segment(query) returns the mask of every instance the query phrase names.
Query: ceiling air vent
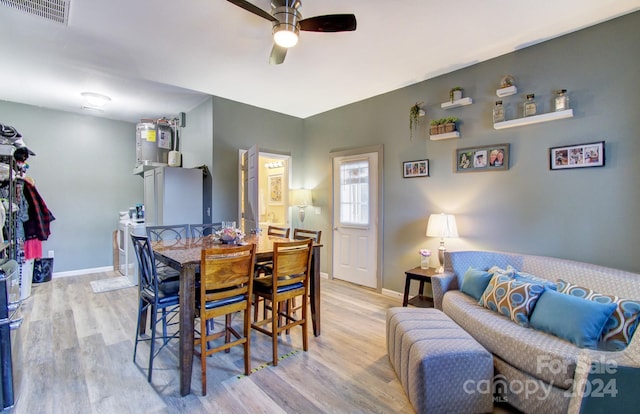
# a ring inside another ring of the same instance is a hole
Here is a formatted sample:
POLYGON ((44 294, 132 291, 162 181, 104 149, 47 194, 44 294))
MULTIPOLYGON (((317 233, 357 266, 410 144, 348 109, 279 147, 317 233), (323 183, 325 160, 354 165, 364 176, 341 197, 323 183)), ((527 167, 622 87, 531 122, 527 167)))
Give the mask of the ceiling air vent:
POLYGON ((68 24, 69 4, 70 0, 0 0, 0 4, 33 15, 66 25, 68 24))

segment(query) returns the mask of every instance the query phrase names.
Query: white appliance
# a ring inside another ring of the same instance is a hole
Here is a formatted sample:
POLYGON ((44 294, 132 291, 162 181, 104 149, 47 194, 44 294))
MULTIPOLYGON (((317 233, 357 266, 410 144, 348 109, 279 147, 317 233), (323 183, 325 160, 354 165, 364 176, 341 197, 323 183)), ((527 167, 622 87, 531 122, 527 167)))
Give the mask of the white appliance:
POLYGON ((145 221, 148 226, 157 225, 193 224, 203 223, 203 175, 202 170, 196 169, 173 167, 158 167, 144 172, 144 193, 145 221))
POLYGON ((131 234, 142 236, 146 235, 146 230, 145 223, 127 219, 125 220, 120 220, 118 228, 118 238, 117 236, 119 253, 119 272, 129 280, 134 285, 138 285, 138 268, 137 261, 131 238, 131 234))

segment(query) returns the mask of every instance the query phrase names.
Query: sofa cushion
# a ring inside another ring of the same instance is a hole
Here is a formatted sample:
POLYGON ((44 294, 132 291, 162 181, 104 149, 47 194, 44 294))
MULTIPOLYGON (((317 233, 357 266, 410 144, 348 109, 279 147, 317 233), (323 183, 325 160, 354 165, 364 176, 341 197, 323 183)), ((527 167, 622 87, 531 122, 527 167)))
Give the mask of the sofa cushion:
POLYGON ((443 298, 443 311, 471 335, 488 350, 512 366, 527 373, 532 376, 563 389, 568 389, 572 384, 576 363, 579 353, 584 351, 569 342, 544 332, 522 327, 501 315, 478 305, 474 299, 459 291, 448 291, 443 298))
POLYGON ((510 318, 513 321, 524 327, 529 326, 529 318, 534 307, 539 297, 544 291, 544 286, 537 284, 533 284, 517 281, 512 279, 506 275, 496 275, 491 280, 484 292, 481 299, 483 306, 510 318))
POLYGON ((547 290, 539 299, 531 317, 531 326, 536 329, 547 332, 567 340, 581 348, 597 349, 598 342, 607 321, 616 308, 614 303, 605 304, 587 300, 576 296, 569 295, 551 290, 547 290))
POLYGON ((462 284, 460 290, 465 293, 469 295, 477 300, 479 300, 492 278, 491 274, 485 271, 476 269, 472 267, 470 267, 465 273, 462 284))
POLYGON ((602 303, 615 303, 616 309, 609 318, 604 328, 599 346, 602 350, 613 351, 622 350, 628 345, 637 327, 640 316, 640 302, 622 298, 612 295, 606 295, 595 292, 588 288, 573 284, 562 279, 558 279, 558 291, 564 293, 590 300, 602 303))

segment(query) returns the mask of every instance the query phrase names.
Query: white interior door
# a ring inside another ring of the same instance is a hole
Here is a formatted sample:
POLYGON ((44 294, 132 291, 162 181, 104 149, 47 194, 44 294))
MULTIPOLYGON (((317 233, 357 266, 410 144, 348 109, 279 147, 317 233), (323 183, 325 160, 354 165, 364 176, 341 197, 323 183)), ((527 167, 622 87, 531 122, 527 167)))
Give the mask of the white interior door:
POLYGON ((359 155, 337 157, 333 158, 333 277, 372 288, 377 288, 377 273, 378 203, 378 153, 373 152, 359 155))
POLYGON ((259 150, 258 145, 254 145, 247 151, 243 154, 242 169, 243 181, 241 206, 242 204, 242 228, 245 233, 248 233, 255 229, 259 228, 259 216, 260 212, 259 205, 259 150))

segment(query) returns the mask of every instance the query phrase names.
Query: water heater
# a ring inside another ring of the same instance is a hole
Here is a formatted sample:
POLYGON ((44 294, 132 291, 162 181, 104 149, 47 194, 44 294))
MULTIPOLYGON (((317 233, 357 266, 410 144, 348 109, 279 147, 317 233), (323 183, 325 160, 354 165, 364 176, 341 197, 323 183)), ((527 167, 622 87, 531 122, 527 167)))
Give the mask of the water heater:
POLYGON ((173 128, 169 120, 162 119, 158 120, 144 119, 136 125, 136 165, 155 163, 168 164, 168 156, 173 147, 173 128))

